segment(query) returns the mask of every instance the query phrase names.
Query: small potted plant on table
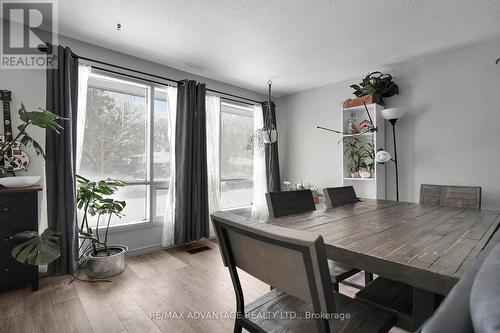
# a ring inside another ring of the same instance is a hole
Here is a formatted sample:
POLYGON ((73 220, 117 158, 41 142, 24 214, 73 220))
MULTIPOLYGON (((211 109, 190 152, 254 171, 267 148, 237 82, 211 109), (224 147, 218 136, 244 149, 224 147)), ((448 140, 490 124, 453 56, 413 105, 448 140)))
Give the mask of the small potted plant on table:
POLYGON ((316 186, 312 184, 304 184, 300 183, 302 184, 298 184, 290 189, 290 191, 309 190, 311 190, 313 196, 313 200, 316 205, 320 203, 319 194, 319 187, 316 186))
POLYGON ((83 256, 83 263, 86 267, 88 276, 95 278, 107 278, 118 274, 124 271, 125 267, 125 256, 128 249, 125 245, 108 245, 108 237, 111 220, 113 216, 120 218, 123 216, 122 212, 126 205, 126 201, 119 201, 110 197, 121 187, 125 186, 125 183, 119 180, 110 179, 95 181, 91 181, 81 176, 77 175, 78 188, 77 195, 77 203, 78 209, 83 210, 83 218, 79 229, 80 239, 82 240, 83 256), (89 217, 94 217, 96 223, 94 229, 89 222, 89 217), (100 223, 104 220, 105 225, 104 229, 99 229, 100 223))

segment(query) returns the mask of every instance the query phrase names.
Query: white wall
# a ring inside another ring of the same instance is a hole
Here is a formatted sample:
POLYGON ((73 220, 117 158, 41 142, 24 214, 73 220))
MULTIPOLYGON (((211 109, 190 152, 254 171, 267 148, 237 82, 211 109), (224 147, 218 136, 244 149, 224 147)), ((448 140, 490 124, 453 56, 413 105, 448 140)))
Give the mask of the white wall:
MULTIPOLYGON (((420 58, 410 62, 387 66, 381 69, 394 74, 401 91, 400 95, 386 100, 387 107, 405 106, 408 113, 397 123, 398 157, 400 164, 400 200, 417 202, 420 183, 478 185, 483 187, 483 208, 500 208, 500 178, 496 172, 500 163, 500 93, 500 65, 495 65, 494 60, 500 57, 500 40, 489 40, 462 49, 420 58)), ((349 85, 358 82, 360 77, 344 82, 339 82, 280 98, 278 102, 280 127, 287 127, 280 134, 280 146, 282 150, 283 180, 314 182, 322 187, 341 185, 340 159, 341 149, 337 143, 339 135, 315 129, 317 125, 340 129, 340 102, 353 95, 349 85)), ((387 198, 395 198, 393 166, 387 165, 387 198)), ((388 123, 386 130, 387 149, 392 153, 392 136, 391 127, 388 123)))
MULTIPOLYGON (((209 88, 261 101, 268 99, 261 94, 213 80, 154 63, 128 55, 103 48, 63 36, 59 36, 59 44, 70 47, 72 51, 79 55, 154 74, 168 77, 176 80, 191 79, 206 83, 209 88)), ((17 112, 22 101, 29 111, 41 107, 45 107, 45 70, 12 70, 0 69, 0 89, 7 89, 13 91, 13 100, 11 108, 13 112, 13 125, 17 126, 19 119, 17 112)), ((112 231, 111 242, 127 245, 133 252, 137 253, 160 248, 161 238, 161 226, 151 224, 133 228, 118 228, 112 231)), ((43 175, 44 160, 36 156, 34 151, 29 151, 32 161, 28 171, 29 175, 43 175)), ((46 218, 46 206, 45 197, 42 192, 39 197, 41 203, 40 208, 40 229, 44 229, 47 225, 46 218)), ((39 143, 44 144, 45 134, 41 129, 35 128, 29 130, 39 143)), ((0 124, 1 134, 4 130, 0 124)))

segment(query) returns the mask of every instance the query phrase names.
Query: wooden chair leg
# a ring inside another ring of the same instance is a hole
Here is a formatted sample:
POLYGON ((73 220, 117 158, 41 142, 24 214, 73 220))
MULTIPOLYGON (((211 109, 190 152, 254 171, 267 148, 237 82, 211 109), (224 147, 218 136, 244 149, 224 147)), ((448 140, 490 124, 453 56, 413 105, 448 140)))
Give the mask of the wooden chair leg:
POLYGON ((370 273, 365 271, 365 286, 369 284, 369 283, 373 281, 373 273, 370 273))
POLYGON ((243 328, 239 320, 237 319, 235 320, 234 333, 242 333, 242 330, 243 328))

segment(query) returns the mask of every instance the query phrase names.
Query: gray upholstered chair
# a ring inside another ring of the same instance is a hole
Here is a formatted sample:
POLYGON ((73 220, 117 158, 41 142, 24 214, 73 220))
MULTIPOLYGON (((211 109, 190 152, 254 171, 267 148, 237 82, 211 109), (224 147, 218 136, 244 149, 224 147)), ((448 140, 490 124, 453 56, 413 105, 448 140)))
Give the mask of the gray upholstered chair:
POLYGON ((422 184, 420 190, 420 204, 460 208, 464 208, 481 209, 481 187, 477 186, 460 186, 440 185, 422 184))
POLYGON ((500 332, 500 286, 498 282, 500 278, 500 232, 497 231, 489 242, 487 246, 446 297, 432 317, 426 321, 419 331, 423 333, 439 333, 443 332, 466 333, 472 332, 483 333, 496 333, 500 332))
POLYGON ((224 265, 228 268, 236 295, 236 315, 234 332, 242 332, 243 328, 251 332, 387 332, 393 325, 395 317, 392 312, 377 308, 366 303, 356 301, 332 290, 323 238, 318 234, 258 223, 246 218, 226 212, 214 212, 211 217, 219 243, 224 265), (245 303, 237 268, 274 287, 271 291, 249 304, 245 303))
MULTIPOLYGON (((279 217, 308 212, 316 210, 311 190, 300 190, 298 191, 292 191, 274 192, 266 193, 266 198, 269 212, 272 217, 279 217)), ((332 260, 328 260, 332 282, 334 283, 334 290, 339 292, 339 283, 352 276, 358 273, 360 270, 354 268, 332 260)))

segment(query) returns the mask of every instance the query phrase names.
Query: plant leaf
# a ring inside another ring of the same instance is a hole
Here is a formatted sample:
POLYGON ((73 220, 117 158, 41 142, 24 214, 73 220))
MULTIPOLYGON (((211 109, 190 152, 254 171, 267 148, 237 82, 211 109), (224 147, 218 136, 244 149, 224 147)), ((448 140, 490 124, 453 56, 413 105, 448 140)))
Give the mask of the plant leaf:
POLYGON ((41 235, 33 231, 27 231, 16 234, 15 238, 27 238, 27 236, 34 236, 25 242, 16 246, 12 249, 11 254, 16 260, 22 263, 36 266, 49 264, 60 257, 61 252, 59 244, 60 238, 60 233, 54 231, 47 228, 41 235))

